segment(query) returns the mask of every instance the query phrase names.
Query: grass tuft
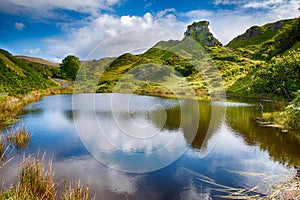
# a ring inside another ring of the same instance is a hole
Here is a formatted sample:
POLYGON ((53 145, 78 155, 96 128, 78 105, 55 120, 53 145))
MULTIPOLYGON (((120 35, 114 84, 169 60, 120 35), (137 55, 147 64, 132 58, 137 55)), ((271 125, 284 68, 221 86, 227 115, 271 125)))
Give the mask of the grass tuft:
POLYGON ((50 161, 48 165, 48 166, 45 170, 44 159, 40 160, 38 156, 32 159, 29 155, 29 157, 25 158, 23 162, 23 166, 20 173, 19 180, 19 184, 17 188, 17 194, 22 195, 30 197, 32 196, 38 199, 54 199, 54 198, 56 194, 56 185, 54 180, 54 176, 52 170, 52 165, 50 161))
POLYGON ((44 157, 43 155, 40 160, 39 155, 33 157, 29 156, 23 159, 23 161, 20 165, 21 169, 18 177, 17 178, 18 180, 11 189, 8 189, 0 192, 0 199, 7 199, 30 200, 52 200, 56 199, 69 200, 96 200, 95 193, 91 198, 90 193, 90 181, 87 182, 86 186, 82 185, 80 181, 65 181, 65 187, 64 191, 59 192, 59 185, 55 181, 54 173, 52 169, 52 163, 51 159, 46 167, 44 157))
POLYGON ((71 181, 67 182, 66 180, 65 183, 65 190, 62 194, 62 195, 61 199, 66 200, 90 200, 88 199, 95 200, 95 193, 92 198, 91 196, 90 198, 90 181, 89 179, 85 187, 83 184, 82 186, 80 180, 76 181, 78 182, 71 181))
POLYGON ((31 136, 29 132, 28 132, 26 127, 21 126, 14 131, 12 127, 11 130, 7 136, 6 139, 10 142, 14 144, 16 148, 20 149, 22 148, 26 148, 28 145, 31 138, 31 136))
POLYGON ((0 193, 0 197, 6 199, 35 200, 55 200, 57 186, 54 180, 54 176, 52 170, 52 164, 50 161, 47 168, 45 168, 44 161, 43 157, 40 161, 38 154, 37 156, 33 157, 29 156, 23 159, 23 161, 20 166, 22 167, 20 173, 18 177, 18 181, 15 185, 12 190, 9 190, 5 192, 0 193))

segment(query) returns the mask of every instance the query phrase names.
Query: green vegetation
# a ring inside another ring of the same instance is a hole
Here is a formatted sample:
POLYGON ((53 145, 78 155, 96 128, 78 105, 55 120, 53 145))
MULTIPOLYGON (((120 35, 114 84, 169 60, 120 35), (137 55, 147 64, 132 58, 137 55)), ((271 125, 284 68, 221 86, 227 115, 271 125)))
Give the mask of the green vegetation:
POLYGON ((300 55, 298 51, 292 50, 288 54, 274 57, 270 60, 266 62, 258 62, 248 74, 248 76, 241 78, 234 83, 228 90, 229 92, 237 93, 242 95, 259 94, 273 98, 276 97, 280 97, 285 99, 290 100, 295 97, 294 93, 300 88, 300 55))
POLYGON ((80 67, 80 62, 78 58, 76 56, 72 55, 69 55, 62 60, 61 68, 60 66, 61 73, 63 77, 61 78, 66 78, 73 81, 76 79, 77 74, 80 67))
MULTIPOLYGON (((132 55, 127 53, 115 59, 111 60, 104 65, 98 64, 103 60, 95 61, 91 61, 84 64, 85 74, 87 74, 89 68, 97 66, 101 69, 99 73, 90 74, 90 76, 100 77, 99 80, 93 80, 96 86, 93 91, 102 92, 116 92, 133 93, 169 97, 178 97, 189 98, 197 96, 205 97, 209 97, 211 93, 216 92, 225 88, 228 96, 233 97, 278 99, 286 101, 292 101, 295 97, 295 92, 300 89, 300 58, 299 54, 300 40, 300 18, 296 18, 267 24, 261 27, 257 26, 252 27, 243 34, 234 39, 226 46, 221 46, 209 31, 208 26, 209 22, 199 22, 191 24, 185 33, 185 38, 180 41, 163 41, 158 43, 143 54, 137 55, 132 55)), ((300 112, 295 110, 291 111, 288 106, 281 115, 286 116, 291 112, 300 112)), ((285 124, 291 124, 291 117, 287 117, 285 124)), ((286 120, 279 120, 282 122, 286 120)))
POLYGON ((0 49, 0 93, 11 94, 9 95, 22 94, 26 94, 33 90, 44 89, 57 86, 54 82, 47 78, 41 73, 37 71, 31 66, 28 65, 24 62, 19 60, 6 51, 0 49))
MULTIPOLYGON (((230 95, 249 97, 265 97, 291 99, 293 98, 292 93, 299 89, 298 71, 291 72, 298 69, 298 61, 297 44, 299 47, 299 34, 298 30, 300 22, 300 18, 285 20, 265 25, 261 27, 256 26, 251 28, 244 34, 236 38, 227 45, 223 47, 216 42, 210 46, 205 39, 208 34, 211 37, 208 27, 208 22, 200 22, 191 24, 185 34, 185 38, 181 41, 163 41, 158 43, 143 54, 138 55, 124 54, 102 67, 102 73, 96 88, 97 92, 134 92, 140 94, 156 95, 169 97, 175 94, 177 90, 181 94, 188 96, 190 90, 193 89, 195 94, 208 95, 212 92, 212 86, 218 82, 217 76, 222 78, 221 82, 230 95), (288 41, 288 45, 283 46, 284 41, 288 41), (215 67, 220 73, 213 72, 215 67), (172 69, 166 71, 166 67, 172 69), (272 78, 264 81, 267 77, 272 78), (288 50, 294 50, 290 53, 288 50)), ((90 65, 97 65, 97 61, 92 61, 84 65, 87 70, 90 65)), ((219 85, 215 90, 220 89, 220 82, 219 85)))
POLYGON ((227 46, 227 47, 242 51, 247 50, 246 56, 254 59, 267 60, 279 54, 291 49, 299 41, 300 37, 300 17, 295 19, 282 20, 274 23, 270 23, 263 26, 262 27, 254 26, 247 30, 245 34, 239 36, 231 41, 227 46))
POLYGON ((53 67, 57 68, 61 66, 60 65, 59 63, 51 62, 50 61, 39 58, 32 57, 26 56, 15 56, 16 58, 25 62, 28 64, 35 63, 40 65, 44 67, 53 67))
POLYGON ((300 130, 300 90, 298 90, 295 94, 296 97, 294 98, 292 102, 288 103, 290 104, 284 108, 283 111, 281 111, 270 113, 264 113, 263 116, 264 119, 275 123, 276 124, 281 125, 286 128, 297 130, 300 130))

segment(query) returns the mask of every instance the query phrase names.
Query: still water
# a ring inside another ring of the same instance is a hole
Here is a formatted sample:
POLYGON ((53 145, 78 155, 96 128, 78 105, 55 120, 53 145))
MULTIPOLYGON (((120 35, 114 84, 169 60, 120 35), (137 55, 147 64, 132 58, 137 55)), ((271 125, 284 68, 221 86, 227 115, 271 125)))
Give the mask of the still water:
POLYGON ((19 123, 27 127, 33 136, 27 150, 19 152, 12 152, 14 159, 1 169, 0 173, 5 182, 9 183, 16 177, 18 170, 15 166, 21 161, 23 154, 32 154, 38 151, 46 154, 46 158, 53 158, 53 166, 58 182, 62 183, 65 178, 74 180, 79 179, 83 181, 91 180, 92 190, 96 192, 98 199, 219 199, 221 195, 228 194, 221 191, 225 186, 239 188, 251 188, 258 186, 256 192, 264 194, 271 185, 288 177, 293 173, 293 167, 300 167, 300 157, 299 153, 300 139, 295 133, 283 133, 279 130, 261 127, 253 122, 253 118, 261 115, 262 111, 274 110, 277 106, 273 103, 241 102, 219 102, 163 99, 163 98, 121 94, 80 94, 76 95, 59 95, 47 97, 26 107, 26 113, 22 115, 19 123))

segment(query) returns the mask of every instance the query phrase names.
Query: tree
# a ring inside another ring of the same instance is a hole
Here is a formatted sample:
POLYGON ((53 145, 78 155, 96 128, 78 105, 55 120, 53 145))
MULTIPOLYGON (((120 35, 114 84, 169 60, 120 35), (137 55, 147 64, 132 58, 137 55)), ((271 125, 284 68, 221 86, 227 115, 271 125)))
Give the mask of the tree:
POLYGON ((80 67, 80 63, 79 58, 73 55, 69 55, 62 60, 61 68, 60 68, 62 72, 66 75, 66 77, 72 80, 75 80, 79 69, 80 67))

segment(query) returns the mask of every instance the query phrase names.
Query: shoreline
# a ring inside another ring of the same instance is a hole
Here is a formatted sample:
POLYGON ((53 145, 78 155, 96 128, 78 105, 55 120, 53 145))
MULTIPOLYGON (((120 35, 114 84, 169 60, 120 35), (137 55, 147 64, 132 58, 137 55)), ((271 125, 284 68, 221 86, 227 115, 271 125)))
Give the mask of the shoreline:
POLYGON ((0 130, 2 130, 6 127, 11 125, 17 121, 18 120, 18 116, 22 114, 24 107, 31 103, 39 101, 42 97, 49 96, 59 94, 66 94, 71 92, 73 88, 69 87, 62 87, 58 88, 50 88, 43 90, 36 90, 24 95, 8 96, 1 96, 0 99, 0 130))

